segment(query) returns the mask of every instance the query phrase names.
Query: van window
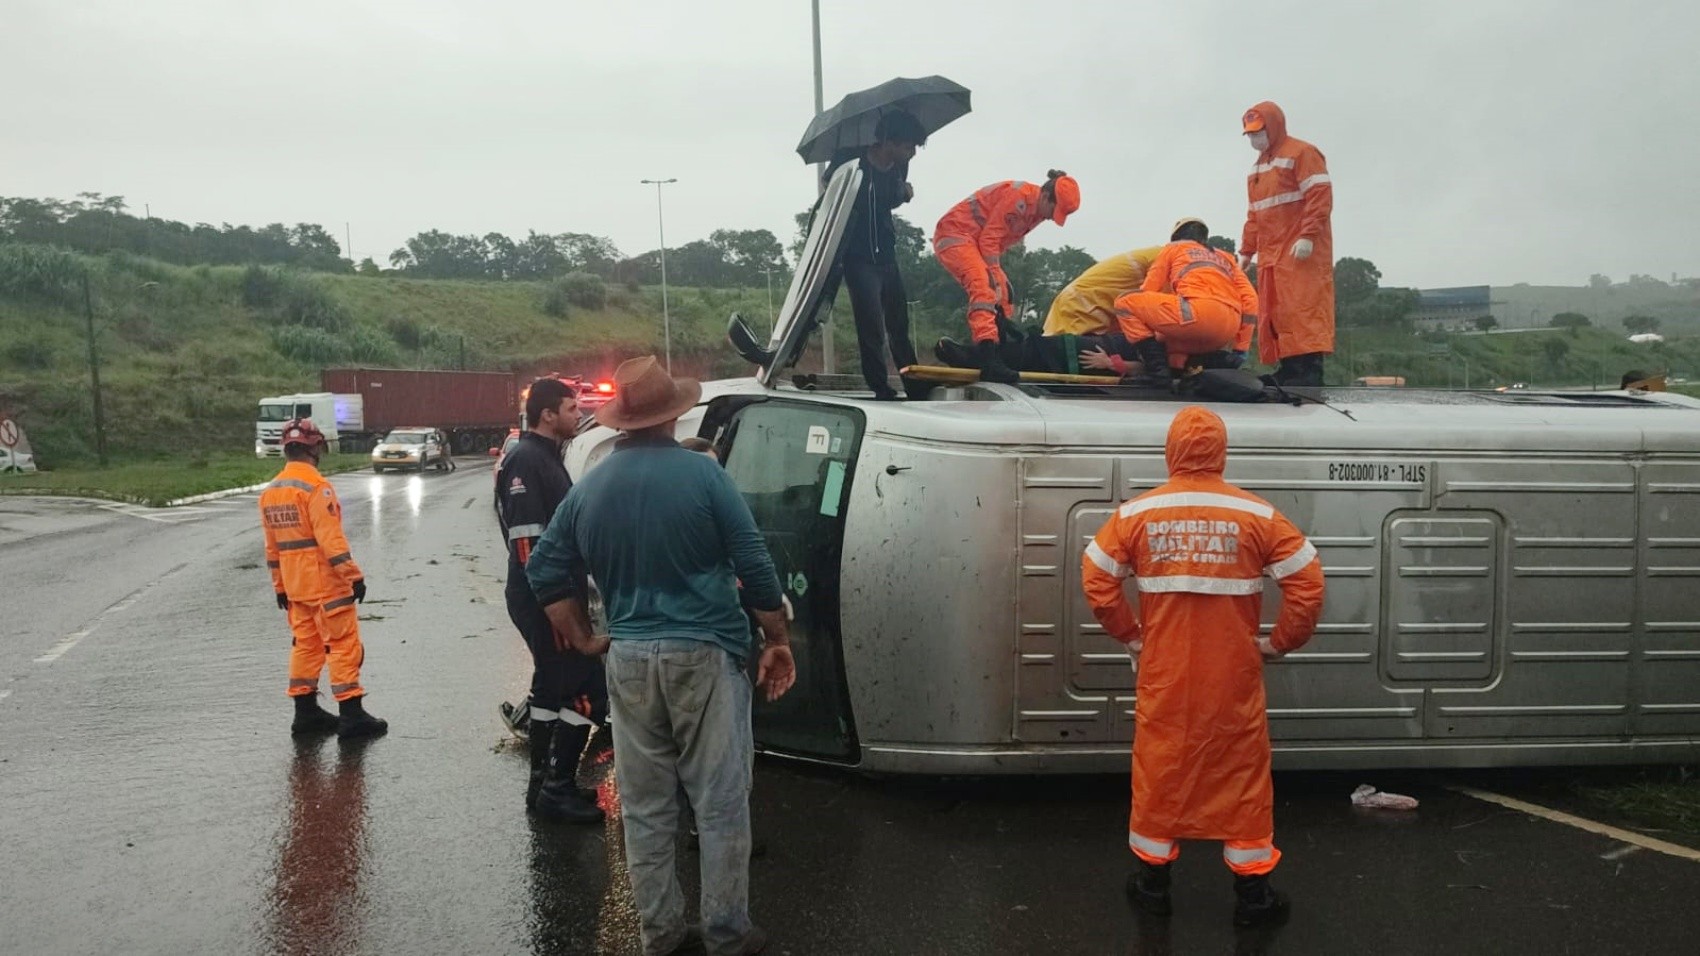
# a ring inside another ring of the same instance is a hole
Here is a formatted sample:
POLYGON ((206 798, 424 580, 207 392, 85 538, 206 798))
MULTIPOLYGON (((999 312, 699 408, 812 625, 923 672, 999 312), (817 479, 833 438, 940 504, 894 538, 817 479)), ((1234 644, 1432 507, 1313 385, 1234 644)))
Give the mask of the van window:
POLYGON ((764 748, 827 759, 852 760, 859 754, 846 691, 839 624, 839 577, 845 513, 861 430, 861 415, 849 410, 809 404, 772 401, 746 406, 732 421, 725 468, 746 499, 765 538, 783 589, 796 613, 791 625, 792 647, 799 675, 795 687, 776 703, 757 702, 755 709, 756 739, 764 748))

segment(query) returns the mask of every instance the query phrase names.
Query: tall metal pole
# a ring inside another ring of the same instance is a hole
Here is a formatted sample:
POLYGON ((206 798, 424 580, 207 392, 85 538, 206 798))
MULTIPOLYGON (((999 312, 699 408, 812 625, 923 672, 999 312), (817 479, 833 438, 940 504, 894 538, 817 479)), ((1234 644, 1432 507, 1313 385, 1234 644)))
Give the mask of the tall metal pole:
MULTIPOLYGON (((824 111, 824 100, 820 16, 820 0, 811 0, 814 79, 814 106, 817 117, 824 111)), ((821 320, 823 370, 830 374, 835 368, 834 336, 830 312, 821 320)), ((824 193, 825 184, 824 177, 826 163, 821 163, 816 166, 817 195, 824 193)))
POLYGON ((660 242, 660 266, 663 303, 665 360, 667 371, 671 374, 670 323, 666 269, 664 223, 664 215, 662 201, 662 185, 678 182, 675 177, 658 180, 640 180, 645 184, 653 184, 657 187, 658 231, 660 242))
POLYGON ((92 394, 94 423, 98 462, 103 469, 108 463, 108 459, 105 435, 101 385, 99 377, 99 363, 96 345, 96 334, 89 277, 85 271, 82 280, 87 326, 87 342, 92 394))

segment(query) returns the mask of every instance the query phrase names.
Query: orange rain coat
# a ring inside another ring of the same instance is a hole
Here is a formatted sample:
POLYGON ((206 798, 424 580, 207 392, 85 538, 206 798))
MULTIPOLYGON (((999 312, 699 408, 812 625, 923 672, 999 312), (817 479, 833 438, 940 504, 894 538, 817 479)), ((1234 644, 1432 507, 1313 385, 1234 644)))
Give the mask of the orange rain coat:
POLYGON ((1259 359, 1267 365, 1299 355, 1334 351, 1334 293, 1331 218, 1333 201, 1331 181, 1323 155, 1314 145, 1287 135, 1284 113, 1275 103, 1264 101, 1251 109, 1263 117, 1269 141, 1248 178, 1248 214, 1239 251, 1242 256, 1257 258, 1257 287, 1263 308, 1259 331, 1259 359), (1300 237, 1313 241, 1312 255, 1302 261, 1291 257, 1291 247, 1300 237))
POLYGON ((1163 245, 1136 249, 1102 260, 1082 273, 1059 292, 1051 306, 1044 323, 1043 334, 1047 336, 1072 335, 1102 335, 1114 330, 1116 325, 1115 300, 1125 294, 1139 289, 1152 264, 1162 252, 1163 245))
POLYGON ((1237 874, 1268 873, 1280 859, 1273 843, 1271 761, 1258 635, 1265 574, 1277 580, 1284 600, 1269 643, 1283 654, 1305 644, 1314 630, 1323 604, 1324 576, 1316 550, 1298 529, 1266 502, 1224 481, 1227 429, 1216 413, 1191 405, 1175 415, 1166 440, 1169 482, 1123 504, 1088 546, 1082 563, 1084 592, 1104 630, 1135 653, 1136 698, 1129 842, 1136 855, 1155 864, 1176 858, 1179 838, 1224 840, 1224 858, 1237 874), (1131 574, 1139 593, 1137 609, 1129 602, 1122 585, 1131 574))
POLYGON ((364 651, 359 638, 353 583, 364 575, 354 561, 340 522, 341 508, 333 488, 310 463, 290 461, 261 494, 259 503, 265 542, 265 555, 274 590, 289 598, 289 623, 294 636, 288 691, 289 696, 316 694, 321 671, 329 659, 333 697, 339 701, 364 695, 358 679, 364 651))
POLYGON ((941 265, 968 292, 968 321, 973 341, 999 341, 995 312, 1001 307, 1006 317, 1013 318, 1012 290, 1001 265, 1001 254, 1023 240, 1024 236, 1044 220, 1039 214, 1041 185, 1018 181, 1005 181, 986 186, 948 211, 938 222, 933 239, 934 252, 941 265))
POLYGON ((1225 253, 1194 241, 1176 241, 1165 246, 1146 274, 1141 290, 1117 298, 1115 308, 1120 331, 1131 344, 1155 337, 1167 346, 1170 366, 1183 368, 1188 356, 1228 348, 1243 352, 1249 348, 1258 317, 1259 300, 1255 289, 1234 260, 1225 253))

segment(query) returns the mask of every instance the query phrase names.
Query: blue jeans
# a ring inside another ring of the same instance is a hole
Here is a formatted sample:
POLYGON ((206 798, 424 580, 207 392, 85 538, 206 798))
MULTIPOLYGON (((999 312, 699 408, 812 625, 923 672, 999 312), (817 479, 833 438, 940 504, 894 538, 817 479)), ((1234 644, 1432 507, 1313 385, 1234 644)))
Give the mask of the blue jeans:
POLYGON ((736 952, 752 926, 748 913, 748 870, 751 845, 749 803, 753 766, 751 718, 752 685, 739 659, 706 640, 614 640, 608 654, 608 680, 613 726, 616 777, 621 797, 627 865, 639 914, 646 956, 668 952, 684 938, 685 908, 675 861, 679 820, 678 790, 683 789, 696 815, 699 838, 702 930, 709 953, 736 952))

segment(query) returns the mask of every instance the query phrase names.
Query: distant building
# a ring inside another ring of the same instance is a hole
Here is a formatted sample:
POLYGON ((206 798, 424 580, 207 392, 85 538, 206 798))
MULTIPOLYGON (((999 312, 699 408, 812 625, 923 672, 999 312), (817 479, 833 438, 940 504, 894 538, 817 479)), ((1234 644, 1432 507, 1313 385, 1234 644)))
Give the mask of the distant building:
POLYGON ((1418 290, 1419 302, 1409 318, 1419 329, 1473 331, 1478 318, 1494 314, 1490 285, 1418 290))

